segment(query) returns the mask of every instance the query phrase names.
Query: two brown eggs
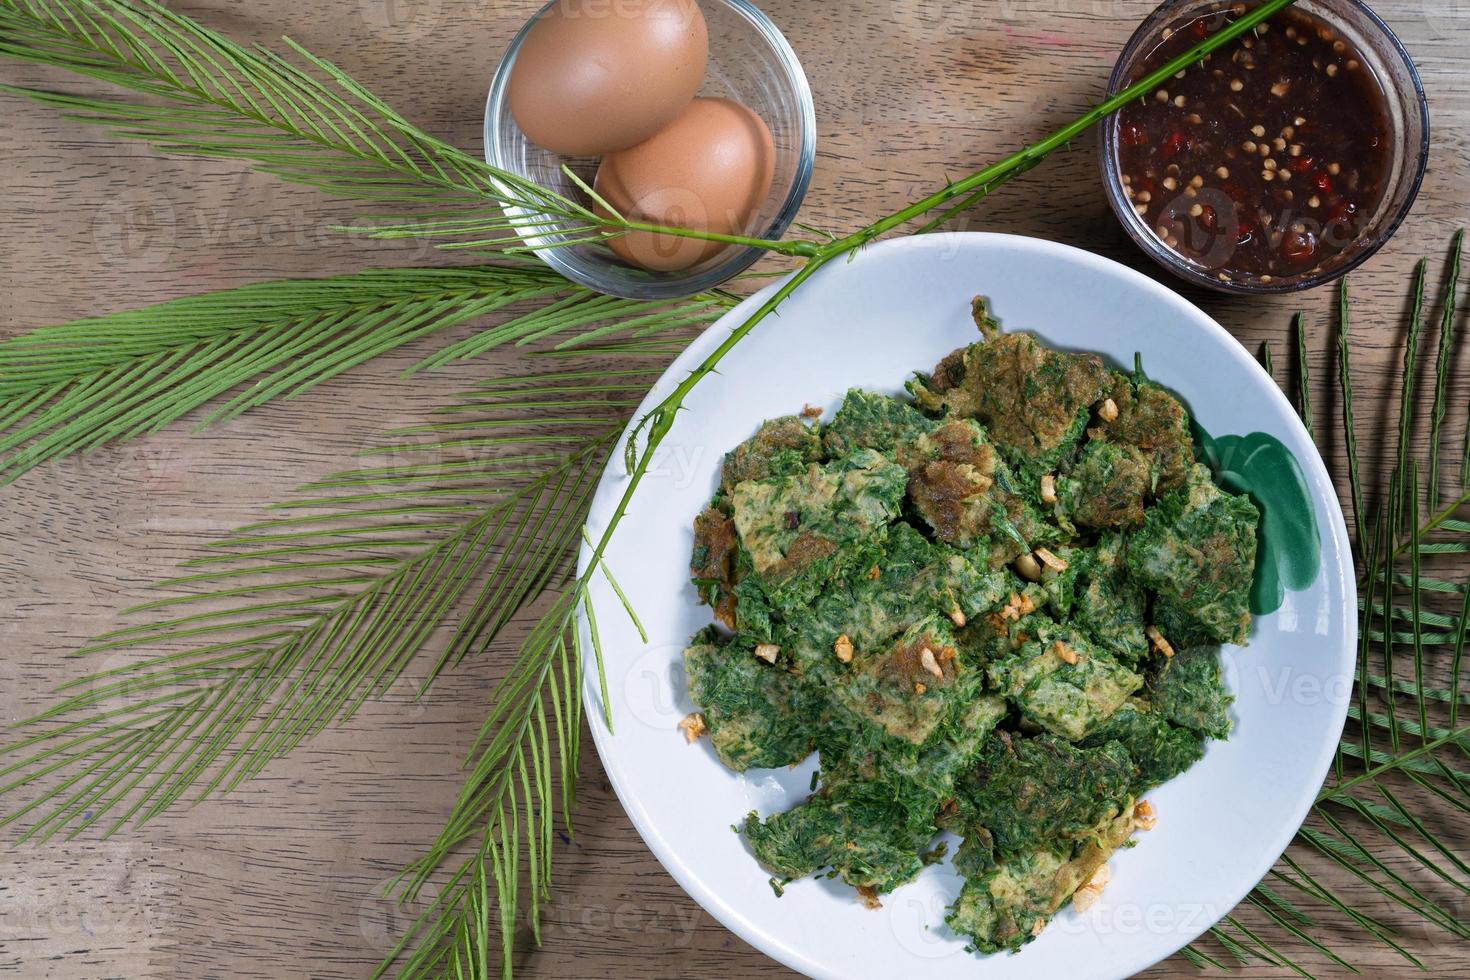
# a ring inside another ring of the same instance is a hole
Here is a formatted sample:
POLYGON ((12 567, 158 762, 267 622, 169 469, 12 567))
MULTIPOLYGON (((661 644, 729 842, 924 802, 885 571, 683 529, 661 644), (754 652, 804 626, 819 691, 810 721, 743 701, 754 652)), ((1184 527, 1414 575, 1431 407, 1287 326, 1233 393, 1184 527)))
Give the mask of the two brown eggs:
MULTIPOLYGON (((742 234, 769 192, 774 171, 774 150, 769 129, 759 116, 734 100, 695 97, 704 79, 708 53, 708 29, 696 0, 560 0, 543 13, 526 37, 509 80, 510 113, 529 140, 562 156, 602 156, 593 185, 594 193, 629 221, 724 235, 742 234)), ((622 260, 655 271, 676 271, 696 265, 725 247, 720 242, 634 231, 607 242, 622 260)), ((607 214, 599 202, 593 210, 607 214)))

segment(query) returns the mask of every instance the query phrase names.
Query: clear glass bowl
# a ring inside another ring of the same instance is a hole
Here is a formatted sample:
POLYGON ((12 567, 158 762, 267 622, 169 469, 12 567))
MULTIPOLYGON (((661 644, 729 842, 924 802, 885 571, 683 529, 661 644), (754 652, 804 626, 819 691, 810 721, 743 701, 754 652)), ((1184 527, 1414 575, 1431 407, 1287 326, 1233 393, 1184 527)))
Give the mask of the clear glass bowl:
MULTIPOLYGON (((775 149, 773 187, 744 234, 763 239, 779 239, 793 220, 808 188, 815 156, 816 124, 812 95, 802 67, 786 39, 765 14, 746 0, 699 0, 708 27, 709 55, 705 79, 698 95, 735 99, 757 113, 770 129, 775 149)), ((712 288, 748 268, 763 254, 762 250, 731 245, 696 266, 675 272, 653 272, 626 265, 602 244, 537 248, 536 255, 567 278, 597 291, 627 298, 653 300, 680 298, 712 288)), ((507 97, 508 81, 518 52, 533 23, 557 1, 551 0, 515 37, 497 68, 488 97, 484 127, 485 158, 490 165, 523 176, 569 197, 590 202, 561 169, 565 164, 590 185, 597 167, 595 157, 563 157, 530 143, 510 115, 507 97)), ((563 235, 551 233, 522 236, 533 247, 551 244, 563 235)), ((532 217, 523 209, 509 209, 511 217, 532 217)))
MULTIPOLYGON (((1357 0, 1299 0, 1294 8, 1313 15, 1341 33, 1358 51, 1383 88, 1389 118, 1392 152, 1386 189, 1375 212, 1365 217, 1352 243, 1323 267, 1296 276, 1276 278, 1269 282, 1250 280, 1219 281, 1213 271, 1189 260, 1163 243, 1135 212, 1121 182, 1117 151, 1119 114, 1111 114, 1100 128, 1100 167, 1109 202, 1116 216, 1133 240, 1160 265, 1189 282, 1220 291, 1245 295, 1303 290, 1334 280, 1366 260, 1392 236, 1412 207, 1425 171, 1429 148, 1429 121, 1427 104, 1417 69, 1396 36, 1370 8, 1357 0)), ((1126 44, 1109 81, 1109 93, 1116 93, 1132 80, 1141 61, 1159 44, 1164 30, 1192 20, 1204 13, 1231 6, 1218 0, 1168 0, 1145 19, 1126 44)))

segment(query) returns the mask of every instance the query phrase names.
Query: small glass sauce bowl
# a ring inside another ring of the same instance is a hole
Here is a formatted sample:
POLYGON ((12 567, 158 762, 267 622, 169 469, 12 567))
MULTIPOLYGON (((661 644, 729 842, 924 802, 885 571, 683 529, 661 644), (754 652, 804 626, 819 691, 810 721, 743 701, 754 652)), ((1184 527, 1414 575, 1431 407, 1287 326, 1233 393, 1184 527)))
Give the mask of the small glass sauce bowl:
MULTIPOLYGON (((1376 208, 1359 217, 1350 242, 1319 266, 1292 276, 1222 278, 1218 270, 1228 269, 1229 255, 1212 254, 1210 267, 1188 258, 1162 241, 1138 214, 1123 183, 1119 155, 1120 113, 1111 114, 1100 128, 1100 168, 1112 210, 1134 241, 1160 265, 1191 283, 1230 293, 1255 294, 1303 290, 1334 280, 1366 260, 1391 237, 1412 207, 1426 168, 1429 146, 1429 122, 1427 104, 1417 69, 1396 36, 1372 10, 1359 0, 1301 0, 1289 8, 1314 16, 1355 49, 1382 89, 1389 128, 1387 173, 1376 208)), ((1141 64, 1172 30, 1233 5, 1217 0, 1168 0, 1147 17, 1127 42, 1109 81, 1109 93, 1118 92, 1138 75, 1141 64)))
MULTIPOLYGON (((816 124, 812 94, 800 63, 786 39, 765 14, 746 0, 699 0, 708 27, 709 53, 705 80, 698 95, 734 99, 758 114, 770 130, 775 148, 774 175, 770 193, 744 233, 753 238, 778 239, 793 221, 808 188, 815 156, 816 124)), ((652 272, 623 263, 604 244, 584 244, 536 248, 536 255, 568 279, 600 292, 630 299, 659 300, 680 298, 710 289, 746 269, 764 254, 760 249, 731 245, 692 268, 673 272, 652 272)), ((566 165, 590 186, 596 171, 596 158, 559 156, 529 142, 509 112, 507 93, 510 75, 522 43, 535 21, 558 1, 552 0, 515 37, 496 70, 488 97, 484 125, 485 159, 490 164, 589 205, 585 195, 561 169, 566 165)), ((523 240, 535 248, 569 236, 543 232, 545 223, 537 225, 537 234, 522 233, 523 240)), ((508 216, 537 224, 525 209, 507 209, 508 216)))

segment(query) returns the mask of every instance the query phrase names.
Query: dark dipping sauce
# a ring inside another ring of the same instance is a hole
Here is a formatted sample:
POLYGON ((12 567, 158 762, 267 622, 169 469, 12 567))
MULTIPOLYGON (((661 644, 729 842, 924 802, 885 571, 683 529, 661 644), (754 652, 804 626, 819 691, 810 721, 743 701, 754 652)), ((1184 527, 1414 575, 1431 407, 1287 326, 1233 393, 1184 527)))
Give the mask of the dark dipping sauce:
MULTIPOLYGON (((1327 269, 1343 259, 1379 206, 1391 169, 1389 116, 1383 89, 1360 53, 1332 27, 1311 15, 1289 8, 1163 84, 1155 93, 1120 110, 1116 149, 1125 193, 1136 212, 1165 245, 1222 281, 1266 284, 1327 269)), ((1223 4, 1169 31, 1139 65, 1135 80, 1189 48, 1247 8, 1223 4)))

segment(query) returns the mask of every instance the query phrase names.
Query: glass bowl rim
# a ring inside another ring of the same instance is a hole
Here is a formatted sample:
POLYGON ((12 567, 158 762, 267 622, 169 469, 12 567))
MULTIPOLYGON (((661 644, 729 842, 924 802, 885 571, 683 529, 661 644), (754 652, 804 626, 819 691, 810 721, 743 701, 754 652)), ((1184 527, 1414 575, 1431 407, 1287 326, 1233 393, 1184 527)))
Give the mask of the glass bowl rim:
MULTIPOLYGON (((748 22, 772 49, 782 77, 795 99, 798 136, 795 171, 790 184, 770 224, 755 237, 777 241, 793 223, 809 187, 815 163, 817 130, 813 94, 802 66, 790 42, 770 18, 749 0, 698 0, 733 10, 748 22)), ((568 280, 604 294, 639 300, 674 300, 707 291, 745 271, 767 252, 757 247, 730 247, 727 259, 697 273, 662 273, 645 281, 604 278, 570 260, 564 247, 534 248, 538 234, 517 231, 536 256, 568 280)), ((516 33, 497 65, 487 97, 483 127, 483 155, 489 166, 519 175, 500 155, 498 138, 501 127, 510 121, 507 94, 510 71, 529 31, 547 10, 562 0, 547 0, 516 33)), ((503 209, 511 219, 535 217, 531 209, 515 207, 503 209)), ((507 191, 491 178, 499 191, 507 191)))
MULTIPOLYGON (((1326 0, 1355 7, 1386 42, 1390 53, 1401 61, 1412 89, 1413 101, 1418 110, 1422 133, 1405 199, 1370 242, 1345 261, 1329 269, 1279 283, 1258 283, 1224 282, 1200 270, 1138 227, 1137 217, 1124 200, 1121 181, 1116 174, 1116 140, 1119 112, 1110 114, 1098 129, 1099 167, 1111 209, 1119 223, 1144 252, 1160 266, 1190 282, 1220 292, 1244 295, 1297 292, 1323 285, 1344 276, 1374 255, 1396 232, 1413 208, 1426 173, 1430 148, 1430 120, 1427 101, 1419 71, 1399 37, 1364 0, 1326 0)), ((1167 8, 1182 6, 1190 0, 1165 0, 1146 15, 1126 41, 1110 74, 1107 91, 1111 95, 1119 91, 1126 70, 1132 67, 1152 22, 1167 8)), ((1405 149, 1406 159, 1416 154, 1412 147, 1405 149)))

